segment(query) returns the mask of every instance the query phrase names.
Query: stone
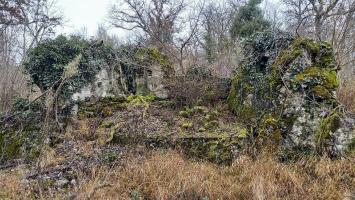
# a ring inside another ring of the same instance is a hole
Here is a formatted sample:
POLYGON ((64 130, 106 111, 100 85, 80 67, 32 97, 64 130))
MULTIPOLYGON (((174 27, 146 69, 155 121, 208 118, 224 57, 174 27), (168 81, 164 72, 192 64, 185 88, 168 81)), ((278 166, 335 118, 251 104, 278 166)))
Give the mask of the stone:
POLYGON ((66 179, 59 179, 61 180, 57 180, 55 183, 55 187, 56 186, 60 188, 64 187, 68 184, 71 183, 66 179))
POLYGON ((230 107, 239 118, 253 131, 248 134, 256 138, 256 142, 272 141, 272 144, 281 144, 291 149, 307 147, 317 153, 335 156, 340 155, 354 136, 355 120, 343 112, 343 108, 337 103, 335 94, 339 84, 337 77, 337 69, 331 45, 325 42, 317 42, 310 39, 300 38, 281 32, 264 32, 254 36, 245 42, 244 51, 246 58, 234 76, 228 101, 230 107))
POLYGON ((140 49, 130 50, 130 55, 118 55, 122 62, 109 66, 102 66, 102 69, 95 75, 95 79, 92 83, 82 87, 80 91, 72 95, 72 100, 77 101, 82 101, 91 98, 98 98, 121 95, 128 95, 132 94, 137 95, 144 95, 153 94, 159 98, 164 99, 168 98, 168 92, 165 88, 164 82, 165 78, 174 73, 167 60, 166 56, 160 53, 156 49, 142 48, 140 49), (127 60, 125 63, 121 60, 127 60), (132 55, 135 55, 132 59, 132 55))

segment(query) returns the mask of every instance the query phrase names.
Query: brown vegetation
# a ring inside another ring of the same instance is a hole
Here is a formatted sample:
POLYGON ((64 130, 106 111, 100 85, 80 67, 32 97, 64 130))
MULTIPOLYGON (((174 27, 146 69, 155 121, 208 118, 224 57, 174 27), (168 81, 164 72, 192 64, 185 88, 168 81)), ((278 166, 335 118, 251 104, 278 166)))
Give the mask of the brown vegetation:
POLYGON ((228 95, 228 83, 227 81, 216 77, 212 77, 212 76, 207 78, 198 80, 188 80, 183 77, 175 77, 167 82, 167 86, 169 90, 169 95, 178 105, 176 106, 193 106, 197 104, 212 104, 218 102, 223 99, 225 99, 228 95))
POLYGON ((17 96, 25 97, 28 93, 29 91, 27 85, 27 80, 20 67, 14 66, 0 66, 0 112, 5 111, 9 108, 14 97, 17 96))
MULTIPOLYGON (((352 161, 346 159, 333 161, 325 158, 318 160, 311 158, 305 158, 295 163, 279 163, 269 156, 264 155, 254 160, 244 155, 238 159, 230 166, 218 166, 210 163, 198 162, 186 159, 176 152, 155 152, 143 160, 138 157, 133 157, 122 165, 110 168, 99 166, 91 166, 88 174, 82 173, 76 187, 69 189, 69 194, 78 199, 207 199, 350 199, 354 198, 355 180, 354 182, 355 170, 352 161)), ((42 198, 46 198, 45 188, 24 188, 19 177, 16 173, 1 174, 1 188, 0 197, 7 197, 15 199, 21 199, 31 196, 38 196, 38 191, 43 191, 42 198)), ((59 191, 56 197, 62 196, 59 191)))
POLYGON ((347 110, 353 113, 355 113, 355 80, 353 80, 342 84, 339 89, 337 94, 337 98, 341 104, 342 103, 347 109, 347 110))

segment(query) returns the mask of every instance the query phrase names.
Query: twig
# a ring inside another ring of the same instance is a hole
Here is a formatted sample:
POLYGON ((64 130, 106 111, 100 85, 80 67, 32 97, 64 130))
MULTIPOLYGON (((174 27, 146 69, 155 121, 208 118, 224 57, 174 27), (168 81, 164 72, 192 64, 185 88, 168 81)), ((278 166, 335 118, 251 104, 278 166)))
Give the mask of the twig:
POLYGON ((0 125, 1 124, 14 117, 20 114, 26 109, 39 99, 43 97, 45 95, 50 91, 51 91, 53 87, 61 81, 61 79, 56 82, 47 90, 40 95, 30 102, 25 106, 24 107, 23 109, 16 113, 5 118, 4 120, 0 121, 0 125))

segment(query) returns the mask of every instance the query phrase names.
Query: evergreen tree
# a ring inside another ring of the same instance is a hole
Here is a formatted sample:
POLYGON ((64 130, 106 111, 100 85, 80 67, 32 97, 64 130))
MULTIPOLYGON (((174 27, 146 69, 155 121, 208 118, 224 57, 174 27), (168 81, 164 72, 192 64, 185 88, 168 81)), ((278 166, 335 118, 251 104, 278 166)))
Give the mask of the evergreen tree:
POLYGON ((234 21, 230 31, 231 33, 232 38, 241 37, 247 37, 251 35, 256 32, 262 31, 269 28, 270 27, 270 23, 266 20, 263 17, 262 11, 261 10, 258 6, 261 2, 261 0, 249 0, 249 2, 245 5, 239 8, 234 19, 234 21))

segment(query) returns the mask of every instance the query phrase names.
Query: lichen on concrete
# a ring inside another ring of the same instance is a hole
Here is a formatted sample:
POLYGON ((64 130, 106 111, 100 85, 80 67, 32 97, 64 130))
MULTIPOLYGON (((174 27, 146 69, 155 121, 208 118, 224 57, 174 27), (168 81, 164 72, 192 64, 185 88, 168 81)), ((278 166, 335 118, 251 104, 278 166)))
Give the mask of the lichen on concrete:
MULTIPOLYGON (((335 137, 348 138, 354 137, 353 132, 347 130, 340 133, 339 128, 346 125, 343 123, 345 116, 333 112, 339 106, 335 97, 339 82, 337 78, 337 69, 332 49, 329 43, 316 41, 309 39, 296 37, 280 32, 263 32, 255 35, 244 44, 244 52, 246 57, 240 68, 236 70, 228 99, 229 106, 240 119, 252 128, 251 132, 256 133, 256 138, 261 138, 265 141, 265 137, 277 144, 283 144, 290 147, 300 145, 319 150, 321 146, 333 155, 340 153, 332 147, 345 145, 345 141, 339 142, 335 137), (349 136, 339 136, 344 134, 349 136)), ((348 123, 346 126, 355 126, 348 123)))

